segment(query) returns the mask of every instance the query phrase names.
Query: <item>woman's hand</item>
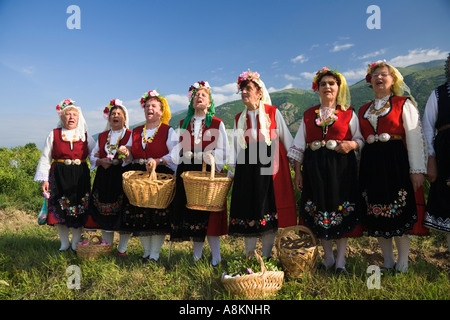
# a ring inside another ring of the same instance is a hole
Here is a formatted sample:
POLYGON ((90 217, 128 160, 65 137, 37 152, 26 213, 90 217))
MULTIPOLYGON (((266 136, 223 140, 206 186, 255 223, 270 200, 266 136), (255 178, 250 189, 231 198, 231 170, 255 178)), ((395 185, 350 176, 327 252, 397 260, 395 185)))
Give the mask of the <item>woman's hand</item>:
POLYGON ((421 173, 411 173, 410 175, 410 179, 412 183, 414 191, 415 192, 421 187, 424 181, 424 175, 421 173))
POLYGON ((99 158, 101 159, 97 159, 96 164, 97 168, 98 166, 102 166, 104 169, 108 169, 112 164, 111 160, 107 158, 99 158))
POLYGON ((151 158, 146 164, 146 169, 149 173, 153 167, 156 170, 157 163, 155 159, 151 158))
POLYGON ((295 160, 294 163, 294 168, 295 174, 294 181, 294 185, 297 191, 301 192, 303 188, 303 183, 301 171, 301 164, 299 161, 295 160))
POLYGON ((118 156, 119 159, 122 159, 124 155, 125 160, 128 160, 130 155, 130 150, 125 146, 120 146, 117 151, 119 155, 118 156))
POLYGON ((358 148, 358 143, 355 141, 343 140, 345 141, 340 140, 336 140, 337 144, 336 148, 334 150, 339 153, 344 154, 346 154, 353 150, 358 148))
POLYGON ((48 181, 44 181, 42 184, 42 189, 43 193, 49 193, 49 183, 48 181))

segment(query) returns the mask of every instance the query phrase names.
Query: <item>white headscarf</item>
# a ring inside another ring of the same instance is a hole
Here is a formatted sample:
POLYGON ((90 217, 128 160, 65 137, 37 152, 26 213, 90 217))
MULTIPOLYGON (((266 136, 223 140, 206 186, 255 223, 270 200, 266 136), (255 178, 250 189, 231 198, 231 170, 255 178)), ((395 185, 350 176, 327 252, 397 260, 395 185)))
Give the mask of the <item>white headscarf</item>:
MULTIPOLYGON (((125 124, 124 124, 126 128, 129 128, 129 118, 127 108, 124 106, 122 101, 118 99, 115 99, 115 106, 120 106, 120 108, 122 108, 125 113, 125 124)), ((104 131, 107 131, 111 129, 111 125, 109 119, 109 111, 107 115, 104 114, 107 121, 104 131)), ((110 104, 105 108, 107 108, 111 109, 110 104)))
MULTIPOLYGON (((261 88, 262 92, 262 97, 259 103, 258 109, 259 111, 259 118, 260 130, 264 137, 267 145, 270 146, 271 144, 268 120, 266 116, 264 105, 271 105, 271 99, 263 81, 259 78, 259 74, 255 72, 248 71, 240 75, 238 79, 238 84, 244 80, 250 80, 255 82, 261 88)), ((237 123, 237 139, 238 143, 242 149, 247 148, 247 144, 244 137, 244 133, 247 128, 247 121, 246 123, 248 109, 245 107, 240 116, 237 123)))
MULTIPOLYGON (((83 142, 86 140, 86 133, 88 129, 88 127, 80 107, 76 106, 72 104, 73 105, 67 106, 63 109, 68 109, 73 108, 77 110, 78 112, 78 123, 76 128, 75 131, 83 142)), ((64 128, 64 124, 61 118, 64 113, 64 110, 61 110, 60 118, 57 125, 57 128, 64 128)))

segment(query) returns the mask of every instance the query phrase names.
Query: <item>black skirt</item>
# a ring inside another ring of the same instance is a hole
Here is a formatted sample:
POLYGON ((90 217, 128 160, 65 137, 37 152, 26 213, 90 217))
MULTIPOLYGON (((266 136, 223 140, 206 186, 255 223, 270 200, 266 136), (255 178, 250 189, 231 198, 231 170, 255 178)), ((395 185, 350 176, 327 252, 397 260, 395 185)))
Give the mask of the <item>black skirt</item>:
POLYGON ((438 132, 435 138, 434 145, 436 156, 438 175, 437 180, 430 185, 429 196, 428 195, 427 210, 424 225, 445 232, 450 232, 450 184, 450 158, 450 129, 438 132))
POLYGON ((96 174, 93 185, 89 211, 92 218, 98 225, 98 227, 104 230, 113 231, 119 230, 120 223, 120 219, 124 205, 125 197, 122 185, 122 174, 128 169, 120 164, 116 165, 112 165, 106 169, 101 166, 97 168, 96 174))
POLYGON ((252 142, 248 144, 247 148, 242 150, 238 156, 235 172, 232 192, 231 196, 230 213, 229 234, 233 236, 243 236, 254 237, 262 235, 266 233, 276 232, 278 228, 278 222, 277 211, 274 192, 273 173, 271 166, 273 163, 273 151, 275 144, 273 140, 270 147, 263 141, 259 142, 252 142))
MULTIPOLYGON (((177 166, 176 179, 176 191, 174 199, 172 202, 170 211, 171 217, 170 219, 171 223, 171 241, 189 241, 189 240, 201 242, 205 240, 209 220, 210 212, 208 211, 194 210, 186 208, 187 200, 183 180, 181 176, 182 173, 188 171, 202 171, 202 164, 196 163, 191 158, 190 163, 185 160, 177 166)), ((210 171, 211 167, 207 165, 205 170, 210 171)))
POLYGON ((323 147, 314 151, 309 148, 305 151, 302 171, 303 183, 303 188, 299 208, 300 216, 306 226, 310 228, 318 238, 327 240, 340 238, 345 234, 351 232, 360 221, 359 189, 357 177, 358 168, 355 153, 341 154, 323 147))
POLYGON ((54 224, 56 223, 65 225, 70 228, 77 228, 83 226, 87 218, 90 193, 90 171, 86 163, 85 161, 79 165, 66 165, 62 163, 55 163, 52 169, 50 170, 49 183, 51 191, 51 195, 48 201, 49 219, 49 224, 54 224))
POLYGON ((417 210, 414 191, 410 178, 409 165, 407 151, 402 140, 391 140, 387 142, 377 142, 365 145, 362 151, 360 166, 360 187, 362 195, 363 217, 363 221, 369 236, 390 238, 394 236, 401 236, 407 231, 411 230, 417 221, 417 210))
MULTIPOLYGON (((170 222, 169 220, 170 206, 165 209, 145 208, 132 205, 125 196, 125 199, 123 213, 121 214, 120 233, 130 233, 134 236, 146 236, 158 234, 163 235, 169 234, 170 230, 170 222)), ((136 164, 132 164, 127 171, 146 171, 145 165, 136 164)), ((158 166, 155 172, 160 173, 173 174, 172 170, 165 166, 158 166)))

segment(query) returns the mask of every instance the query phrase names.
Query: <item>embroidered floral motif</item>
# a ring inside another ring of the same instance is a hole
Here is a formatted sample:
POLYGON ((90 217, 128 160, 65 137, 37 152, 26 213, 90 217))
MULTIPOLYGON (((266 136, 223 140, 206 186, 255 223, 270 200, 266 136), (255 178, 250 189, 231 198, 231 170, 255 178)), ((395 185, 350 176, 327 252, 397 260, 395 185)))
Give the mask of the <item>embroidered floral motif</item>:
POLYGON ((231 223, 234 227, 236 225, 244 227, 255 227, 258 229, 264 227, 267 223, 272 221, 278 219, 277 214, 274 215, 268 214, 261 219, 255 220, 245 220, 237 218, 235 218, 231 219, 231 223))
POLYGON ((112 203, 104 203, 100 202, 98 197, 98 193, 93 193, 94 204, 99 211, 102 215, 114 215, 118 213, 121 209, 123 204, 123 195, 120 195, 117 201, 112 203))
POLYGON ((381 217, 393 218, 401 214, 403 209, 406 205, 407 190, 401 189, 398 192, 398 198, 393 203, 387 204, 375 204, 369 203, 367 193, 364 191, 362 194, 366 202, 367 206, 367 211, 368 215, 372 215, 376 217, 376 218, 381 217))
POLYGON ((326 229, 328 229, 334 226, 339 226, 342 222, 344 217, 348 216, 349 214, 355 210, 355 204, 347 201, 343 203, 343 204, 339 206, 337 211, 330 212, 324 211, 326 212, 317 211, 317 206, 310 200, 308 200, 305 205, 304 209, 310 216, 314 218, 314 223, 326 229))
POLYGON ((86 193, 84 197, 81 198, 81 204, 74 206, 70 206, 70 201, 66 196, 62 196, 58 201, 62 210, 65 211, 68 216, 76 216, 80 214, 82 214, 86 211, 88 207, 89 197, 89 193, 86 193))

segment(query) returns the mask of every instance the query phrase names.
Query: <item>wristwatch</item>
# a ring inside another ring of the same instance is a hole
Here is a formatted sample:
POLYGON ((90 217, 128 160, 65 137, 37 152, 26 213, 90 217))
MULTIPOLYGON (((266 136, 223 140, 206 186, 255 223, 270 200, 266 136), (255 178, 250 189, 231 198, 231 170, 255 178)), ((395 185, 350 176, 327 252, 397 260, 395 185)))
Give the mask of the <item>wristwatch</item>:
POLYGON ((159 165, 163 165, 164 163, 162 158, 160 158, 159 161, 159 165))

